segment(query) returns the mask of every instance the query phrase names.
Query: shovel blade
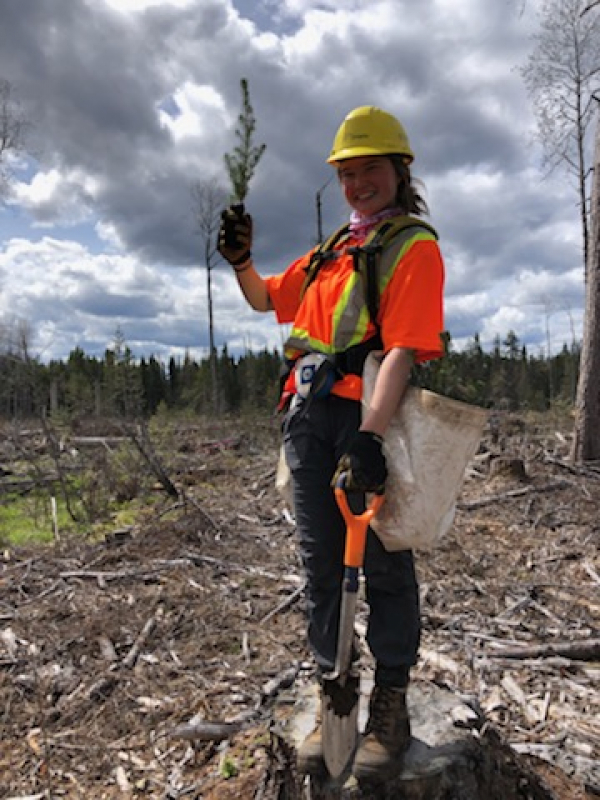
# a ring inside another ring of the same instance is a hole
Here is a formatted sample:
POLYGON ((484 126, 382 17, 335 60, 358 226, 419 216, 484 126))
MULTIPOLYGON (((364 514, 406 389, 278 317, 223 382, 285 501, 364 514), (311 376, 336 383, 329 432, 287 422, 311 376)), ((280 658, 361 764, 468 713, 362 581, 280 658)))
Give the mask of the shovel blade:
POLYGON ((338 680, 325 681, 322 698, 322 732, 323 756, 328 773, 334 779, 338 779, 349 767, 354 756, 358 741, 358 724, 360 689, 360 680, 358 676, 348 675, 343 684, 338 680))

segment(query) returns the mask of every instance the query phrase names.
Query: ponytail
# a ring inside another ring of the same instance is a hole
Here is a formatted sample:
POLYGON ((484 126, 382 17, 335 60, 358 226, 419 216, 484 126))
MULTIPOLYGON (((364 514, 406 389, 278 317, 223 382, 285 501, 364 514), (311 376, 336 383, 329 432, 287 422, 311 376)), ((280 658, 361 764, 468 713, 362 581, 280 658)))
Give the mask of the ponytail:
POLYGON ((407 214, 413 214, 422 215, 428 213, 428 208, 426 203, 413 184, 411 173, 408 165, 403 156, 394 154, 389 157, 400 180, 396 196, 396 203, 407 214))

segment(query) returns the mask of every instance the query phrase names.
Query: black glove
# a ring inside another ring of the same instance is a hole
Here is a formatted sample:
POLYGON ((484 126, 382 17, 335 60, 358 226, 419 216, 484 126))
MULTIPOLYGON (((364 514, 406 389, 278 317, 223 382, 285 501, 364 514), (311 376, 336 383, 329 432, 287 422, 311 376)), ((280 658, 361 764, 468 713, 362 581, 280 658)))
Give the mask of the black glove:
POLYGON ((234 267, 243 264, 251 257, 252 235, 253 224, 251 216, 245 212, 244 204, 235 204, 224 210, 221 215, 221 222, 219 231, 217 248, 220 254, 234 267))
POLYGON ((345 473, 346 477, 344 488, 351 491, 374 492, 378 494, 383 494, 388 473, 387 471, 386 460, 382 450, 383 440, 379 435, 368 431, 359 431, 355 436, 346 452, 339 460, 332 482, 332 486, 336 486, 341 475, 345 473))

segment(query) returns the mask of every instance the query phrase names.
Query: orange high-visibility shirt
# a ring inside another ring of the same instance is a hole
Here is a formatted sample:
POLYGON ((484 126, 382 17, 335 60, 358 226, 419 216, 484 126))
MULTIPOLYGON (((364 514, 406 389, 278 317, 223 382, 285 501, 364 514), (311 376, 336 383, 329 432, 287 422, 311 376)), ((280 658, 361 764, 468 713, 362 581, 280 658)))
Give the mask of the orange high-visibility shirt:
MULTIPOLYGON (((416 364, 442 356, 444 264, 437 242, 433 240, 414 240, 395 265, 393 275, 380 296, 378 320, 385 353, 396 346, 414 351, 416 364)), ((311 251, 295 261, 282 273, 265 279, 271 301, 280 323, 293 323, 294 327, 306 331, 315 349, 325 352, 332 342, 335 310, 343 300, 345 287, 354 274, 353 259, 345 250, 349 247, 361 244, 363 240, 351 238, 336 247, 342 254, 337 258, 326 261, 302 298, 301 292, 311 251)), ((363 382, 356 376, 348 375, 334 385, 333 393, 359 400, 363 382)), ((360 341, 365 341, 378 333, 370 320, 360 341)))

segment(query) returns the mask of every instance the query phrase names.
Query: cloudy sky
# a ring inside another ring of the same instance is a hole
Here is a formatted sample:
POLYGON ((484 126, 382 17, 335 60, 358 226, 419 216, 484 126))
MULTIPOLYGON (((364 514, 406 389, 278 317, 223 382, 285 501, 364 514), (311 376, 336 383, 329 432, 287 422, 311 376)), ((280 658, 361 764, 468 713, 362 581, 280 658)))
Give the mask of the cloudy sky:
MULTIPOLYGON (((526 60, 537 25, 536 0, 297 0, 2 0, 0 35, 0 76, 10 82, 31 125, 27 142, 30 156, 14 162, 12 192, 0 204, 0 320, 10 327, 23 320, 31 327, 31 351, 42 359, 65 358, 74 347, 101 356, 119 328, 135 355, 206 355, 208 336, 207 294, 202 241, 194 222, 192 188, 200 182, 215 181, 229 188, 222 155, 235 147, 235 130, 241 107, 240 78, 247 78, 257 123, 255 143, 267 145, 252 182, 247 204, 255 223, 254 259, 265 274, 278 271, 314 244, 317 233, 316 196, 321 187, 323 226, 328 231, 346 219, 347 212, 326 160, 336 128, 349 110, 361 105, 379 105, 401 118, 415 151, 414 174, 422 181, 446 261, 446 326, 458 348, 478 334, 486 349, 512 329, 534 354, 570 343, 582 332, 583 274, 575 189, 564 174, 543 175, 531 107, 518 69, 526 60)), ((271 317, 247 310, 226 264, 213 269, 216 340, 232 352, 281 346, 284 334, 271 317)))

